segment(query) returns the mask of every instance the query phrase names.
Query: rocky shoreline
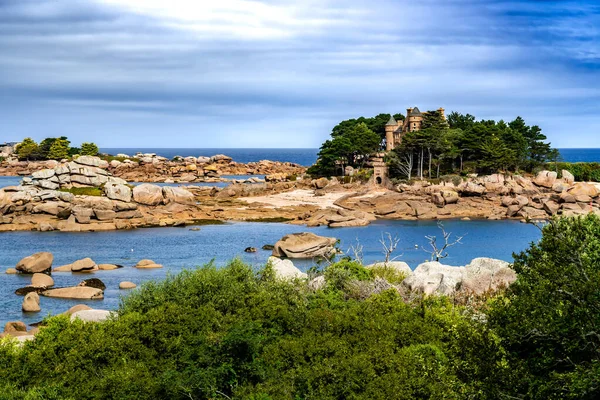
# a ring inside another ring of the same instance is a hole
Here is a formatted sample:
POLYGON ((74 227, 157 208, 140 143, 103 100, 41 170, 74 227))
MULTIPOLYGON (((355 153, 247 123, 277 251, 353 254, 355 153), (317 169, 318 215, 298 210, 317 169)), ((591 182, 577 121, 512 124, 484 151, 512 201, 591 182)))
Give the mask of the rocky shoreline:
MULTIPOLYGON (((516 175, 494 175, 453 179, 435 183, 424 181, 385 187, 370 183, 343 183, 334 178, 311 179, 302 175, 271 174, 267 180, 256 179, 243 183, 233 182, 225 188, 188 185, 184 187, 167 186, 163 187, 147 183, 133 187, 123 178, 115 175, 110 163, 97 157, 82 156, 70 162, 45 164, 49 168, 39 169, 23 179, 21 185, 2 188, 0 192, 0 231, 43 231, 88 232, 149 227, 182 226, 231 221, 284 222, 309 226, 349 227, 367 225, 378 219, 404 220, 489 219, 545 220, 555 215, 574 216, 591 212, 600 214, 600 192, 599 185, 575 181, 566 170, 559 179, 556 172, 542 171, 532 178, 516 175)), ((230 162, 223 158, 223 166, 217 171, 222 172, 230 162)))

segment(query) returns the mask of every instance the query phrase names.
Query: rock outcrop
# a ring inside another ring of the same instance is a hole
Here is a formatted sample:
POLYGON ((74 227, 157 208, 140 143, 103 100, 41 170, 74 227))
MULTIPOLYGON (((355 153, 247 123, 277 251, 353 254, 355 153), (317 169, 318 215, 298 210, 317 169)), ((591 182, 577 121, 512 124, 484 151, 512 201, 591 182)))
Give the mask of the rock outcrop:
POLYGON ((32 287, 41 288, 49 288, 53 286, 54 286, 54 281, 51 276, 41 273, 34 273, 31 280, 31 285, 32 287))
POLYGON ((501 288, 508 287, 516 278, 515 272, 510 268, 510 264, 504 261, 487 258, 476 258, 467 266, 454 267, 442 264, 438 262, 427 262, 419 265, 408 278, 403 281, 403 285, 412 291, 429 295, 438 294, 452 296, 460 293, 480 295, 489 291, 495 291, 501 288))
POLYGON ((135 283, 127 281, 120 282, 119 289, 127 290, 128 289, 133 289, 137 287, 137 286, 135 283))
POLYGON ((335 246, 337 239, 329 237, 321 237, 310 232, 290 234, 285 236, 275 244, 272 255, 276 257, 295 258, 304 258, 327 257, 335 252, 335 246))

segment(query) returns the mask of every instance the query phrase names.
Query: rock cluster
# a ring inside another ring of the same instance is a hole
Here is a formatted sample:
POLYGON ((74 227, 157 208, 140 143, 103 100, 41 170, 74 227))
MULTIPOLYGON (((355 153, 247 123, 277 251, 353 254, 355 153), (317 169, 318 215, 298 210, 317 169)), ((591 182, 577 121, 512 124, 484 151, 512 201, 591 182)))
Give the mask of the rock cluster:
POLYGON ((412 291, 429 295, 435 294, 454 295, 460 292, 479 295, 489 291, 495 291, 502 287, 506 287, 516 280, 516 275, 507 262, 488 258, 476 258, 469 265, 462 267, 456 267, 445 265, 434 261, 421 264, 403 281, 403 285, 412 291))

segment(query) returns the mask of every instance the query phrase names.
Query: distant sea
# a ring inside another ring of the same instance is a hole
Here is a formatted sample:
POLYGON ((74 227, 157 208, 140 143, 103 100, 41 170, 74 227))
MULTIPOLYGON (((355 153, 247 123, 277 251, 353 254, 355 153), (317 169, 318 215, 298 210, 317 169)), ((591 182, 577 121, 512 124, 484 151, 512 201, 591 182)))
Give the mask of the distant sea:
MULTIPOLYGON (((234 161, 242 163, 256 162, 262 160, 266 160, 297 163, 304 166, 308 166, 312 165, 316 162, 319 149, 311 148, 287 148, 283 149, 269 148, 102 148, 101 152, 113 155, 121 153, 131 155, 133 155, 138 152, 147 153, 153 153, 171 159, 176 156, 180 156, 184 157, 189 156, 211 156, 217 154, 224 154, 232 157, 234 161)), ((600 148, 596 148, 576 149, 573 148, 569 149, 559 149, 563 159, 566 162, 600 162, 600 148)))
POLYGON ((242 163, 257 162, 263 160, 290 162, 306 166, 311 166, 316 162, 317 158, 318 149, 310 148, 287 148, 283 149, 271 148, 166 148, 100 148, 101 152, 115 155, 121 153, 126 154, 131 156, 138 152, 145 153, 153 153, 171 159, 177 156, 192 156, 196 157, 201 156, 210 156, 218 154, 224 154, 233 158, 234 161, 242 163))

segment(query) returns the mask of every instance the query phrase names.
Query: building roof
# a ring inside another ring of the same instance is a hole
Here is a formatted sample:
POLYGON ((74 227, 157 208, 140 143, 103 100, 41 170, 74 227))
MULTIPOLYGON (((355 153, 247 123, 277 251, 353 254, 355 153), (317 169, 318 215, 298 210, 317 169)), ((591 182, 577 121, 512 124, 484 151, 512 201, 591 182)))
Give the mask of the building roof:
POLYGON ((410 116, 422 116, 422 114, 419 109, 418 107, 413 107, 415 108, 411 111, 410 116))
POLYGON ((396 126, 397 124, 396 120, 394 119, 393 114, 390 119, 387 123, 386 126, 396 126))

